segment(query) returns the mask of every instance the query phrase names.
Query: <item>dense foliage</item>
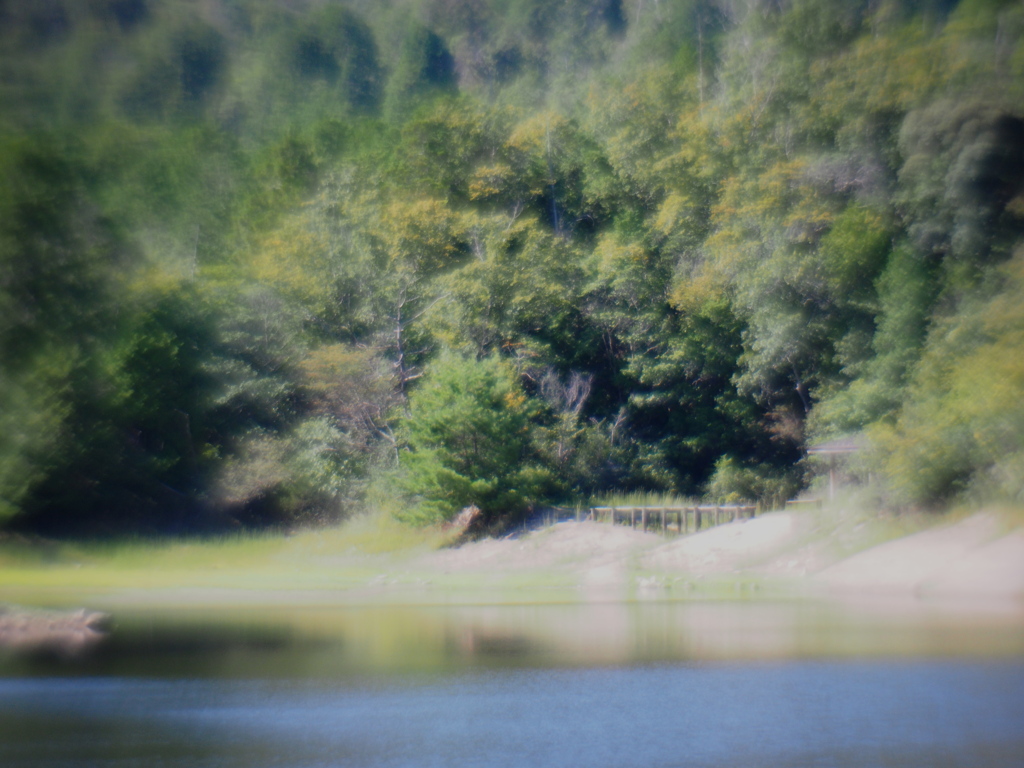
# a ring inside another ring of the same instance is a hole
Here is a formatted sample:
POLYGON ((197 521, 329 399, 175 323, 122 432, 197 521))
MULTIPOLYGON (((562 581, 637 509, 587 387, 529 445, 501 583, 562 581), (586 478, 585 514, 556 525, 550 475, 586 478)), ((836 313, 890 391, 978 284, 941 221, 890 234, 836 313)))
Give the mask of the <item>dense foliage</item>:
POLYGON ((1024 7, 1002 0, 397 0, 328 2, 268 0, 3 0, 0 17, 0 520, 49 532, 184 531, 333 518, 361 504, 369 487, 399 498, 408 519, 443 519, 474 502, 490 517, 619 489, 778 500, 807 482, 803 449, 812 441, 860 433, 871 447, 864 461, 896 505, 934 505, 966 492, 1024 501, 1024 7))

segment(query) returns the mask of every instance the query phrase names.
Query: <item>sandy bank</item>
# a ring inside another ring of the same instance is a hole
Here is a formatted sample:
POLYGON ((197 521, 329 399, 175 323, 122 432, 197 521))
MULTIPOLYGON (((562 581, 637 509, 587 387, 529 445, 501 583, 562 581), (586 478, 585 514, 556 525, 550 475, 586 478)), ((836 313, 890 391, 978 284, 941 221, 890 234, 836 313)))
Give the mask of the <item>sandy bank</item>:
POLYGON ((833 592, 868 594, 911 594, 924 598, 991 599, 1024 600, 1024 529, 1006 531, 1001 521, 993 514, 981 513, 952 524, 944 525, 887 543, 850 557, 817 573, 814 578, 833 592))
POLYGON ((749 520, 724 525, 687 537, 682 537, 660 546, 648 553, 643 562, 645 567, 654 570, 680 571, 700 575, 728 573, 755 568, 771 556, 780 554, 791 547, 798 536, 808 526, 806 518, 795 513, 776 512, 749 520))
POLYGON ((1006 521, 993 513, 978 513, 966 519, 937 526, 849 554, 870 537, 863 522, 845 527, 825 527, 813 512, 773 512, 751 520, 723 525, 694 535, 670 539, 624 527, 590 522, 559 524, 515 538, 481 541, 428 555, 415 564, 415 570, 450 575, 486 574, 495 579, 504 574, 538 571, 556 572, 578 585, 584 598, 611 599, 635 596, 638 590, 687 582, 741 580, 784 583, 799 594, 810 596, 911 598, 929 600, 969 600, 996 601, 1024 610, 1024 528, 1008 528, 1006 521))

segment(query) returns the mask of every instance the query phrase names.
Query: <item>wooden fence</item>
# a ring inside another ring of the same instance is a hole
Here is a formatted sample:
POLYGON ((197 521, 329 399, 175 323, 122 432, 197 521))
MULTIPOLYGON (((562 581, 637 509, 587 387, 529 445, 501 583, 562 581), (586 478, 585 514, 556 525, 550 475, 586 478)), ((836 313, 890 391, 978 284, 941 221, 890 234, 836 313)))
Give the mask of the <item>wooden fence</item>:
POLYGON ((645 532, 651 528, 667 533, 671 531, 670 524, 674 522, 677 533, 694 532, 723 523, 752 518, 756 515, 757 505, 718 505, 720 506, 640 507, 593 507, 588 510, 588 520, 628 523, 634 529, 638 524, 645 532))

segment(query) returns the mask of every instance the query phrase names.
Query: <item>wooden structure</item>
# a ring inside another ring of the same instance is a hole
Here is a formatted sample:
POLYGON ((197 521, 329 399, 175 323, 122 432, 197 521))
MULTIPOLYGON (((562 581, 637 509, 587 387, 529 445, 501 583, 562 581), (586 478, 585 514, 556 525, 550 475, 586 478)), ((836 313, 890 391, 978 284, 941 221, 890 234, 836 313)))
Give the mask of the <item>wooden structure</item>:
POLYGON ((807 452, 809 456, 823 457, 827 462, 829 477, 828 497, 830 501, 834 498, 837 486, 840 465, 852 455, 860 452, 863 448, 863 439, 859 436, 848 436, 808 447, 807 452))
POLYGON ((588 518, 597 521, 605 520, 614 524, 618 522, 627 523, 634 529, 638 523, 644 532, 652 528, 669 533, 673 522, 677 533, 698 532, 702 527, 711 527, 723 523, 753 518, 756 514, 757 505, 741 505, 632 507, 594 507, 589 510, 588 518))

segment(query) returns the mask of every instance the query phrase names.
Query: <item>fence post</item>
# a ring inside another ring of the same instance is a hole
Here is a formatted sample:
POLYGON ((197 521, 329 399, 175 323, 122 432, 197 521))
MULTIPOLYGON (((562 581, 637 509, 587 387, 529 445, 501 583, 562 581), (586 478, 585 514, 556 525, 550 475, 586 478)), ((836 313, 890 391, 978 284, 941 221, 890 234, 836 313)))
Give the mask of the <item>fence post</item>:
POLYGON ((646 507, 642 507, 641 510, 641 520, 642 529, 645 533, 648 528, 648 511, 646 507))

